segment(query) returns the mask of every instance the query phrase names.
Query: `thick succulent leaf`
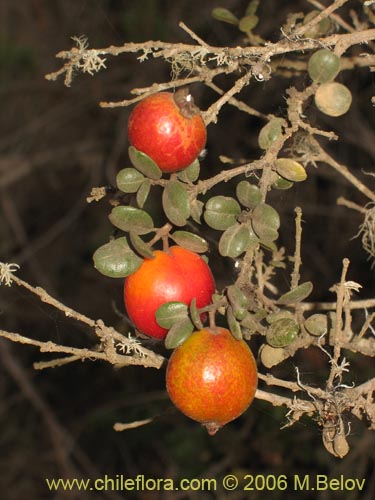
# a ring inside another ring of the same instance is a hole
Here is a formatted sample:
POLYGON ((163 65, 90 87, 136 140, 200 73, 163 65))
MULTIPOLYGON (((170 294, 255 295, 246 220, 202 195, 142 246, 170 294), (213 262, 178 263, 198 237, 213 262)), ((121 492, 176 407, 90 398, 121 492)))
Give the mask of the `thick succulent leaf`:
POLYGON ((119 190, 125 193, 135 193, 143 182, 144 178, 143 174, 134 168, 125 168, 119 171, 116 177, 116 184, 119 190))
POLYGON ((276 178, 272 185, 273 188, 281 190, 285 190, 289 189, 293 186, 293 182, 290 181, 282 177, 276 173, 276 178))
POLYGON ((313 284, 309 281, 299 285, 292 290, 284 294, 279 298, 278 303, 285 305, 300 302, 306 298, 310 295, 313 289, 313 284))
POLYGON ((174 324, 168 332, 164 342, 167 349, 174 349, 181 345, 191 334, 194 330, 194 326, 188 317, 174 324))
POLYGON ((259 21, 259 20, 258 16, 254 15, 247 15, 240 19, 239 24, 239 30, 245 33, 249 32, 256 27, 259 21))
POLYGON ((249 306, 249 300, 239 287, 235 285, 232 285, 227 288, 227 296, 231 306, 233 310, 233 313, 236 319, 240 321, 244 320, 248 313, 247 310, 249 306))
POLYGON ((240 206, 234 198, 222 196, 215 196, 207 201, 205 208, 204 217, 207 224, 214 229, 220 230, 224 231, 236 222, 236 217, 240 214, 241 210, 240 206))
POLYGON ((164 211, 169 220, 176 226, 185 226, 190 214, 190 203, 188 194, 181 182, 175 181, 170 181, 163 190, 162 201, 164 211))
POLYGON ((156 310, 155 317, 158 324, 163 328, 169 329, 175 324, 188 317, 188 308, 185 303, 176 301, 168 302, 163 304, 156 310))
POLYGON ((208 252, 209 246, 206 240, 200 236, 196 234, 186 231, 176 231, 170 235, 171 239, 180 246, 192 251, 196 253, 203 253, 208 252))
POLYGON ((260 148, 266 150, 271 147, 274 142, 281 136, 282 132, 282 128, 283 120, 280 118, 273 118, 261 129, 258 138, 258 143, 260 148))
POLYGON ((258 236, 260 240, 267 242, 272 242, 278 238, 278 231, 280 224, 280 219, 278 214, 274 208, 269 205, 265 203, 261 203, 254 208, 252 215, 252 226, 256 235, 258 236))
POLYGON ((180 180, 187 183, 191 183, 196 181, 199 177, 200 171, 200 164, 198 159, 196 159, 193 163, 178 173, 177 176, 180 180))
POLYGON ((143 241, 141 237, 131 231, 130 231, 129 235, 131 244, 136 252, 140 255, 145 258, 154 258, 154 255, 151 247, 147 243, 143 241))
POLYGON ((200 315, 197 308, 196 303, 196 298, 193 298, 190 304, 189 309, 191 320, 196 328, 200 331, 203 327, 203 324, 200 318, 200 315))
POLYGON ((146 234, 150 232, 154 227, 152 218, 148 213, 140 209, 133 207, 120 205, 113 208, 109 216, 111 223, 116 227, 124 231, 131 231, 137 234, 146 234))
POLYGON ((204 203, 199 200, 195 199, 194 198, 191 202, 191 216, 194 221, 199 224, 201 224, 201 217, 203 212, 204 204, 204 203))
POLYGON ((266 337, 268 344, 273 347, 278 348, 285 347, 291 344, 296 338, 298 334, 299 330, 299 326, 293 318, 281 318, 271 323, 271 324, 267 330, 266 337))
POLYGON ((151 183, 150 179, 145 179, 140 186, 137 192, 136 198, 138 206, 142 209, 144 205, 147 200, 151 187, 151 183))
POLYGON ((248 208, 255 208, 262 200, 262 195, 259 187, 246 181, 242 181, 237 184, 236 190, 236 195, 238 199, 242 205, 248 208))
POLYGON ((221 7, 217 7, 213 9, 211 14, 214 19, 231 24, 236 25, 237 25, 239 21, 238 19, 232 12, 225 8, 221 7))
POLYGON ((276 348, 271 346, 267 344, 263 344, 260 349, 259 353, 261 361, 265 367, 270 368, 279 364, 283 361, 289 357, 289 353, 283 348, 276 348))
POLYGON ((139 268, 143 261, 143 260, 134 253, 129 246, 126 237, 121 237, 110 242, 98 248, 93 255, 94 267, 101 273, 106 276, 116 278, 123 278, 133 273, 139 268))
POLYGON ((162 176, 162 172, 158 166, 149 156, 142 152, 137 150, 134 146, 130 146, 128 150, 129 157, 134 167, 143 174, 151 179, 156 180, 160 179, 162 176))
POLYGON ((241 340, 242 338, 242 334, 241 327, 239 323, 236 319, 233 310, 231 306, 228 306, 227 311, 227 320, 229 328, 233 336, 236 340, 241 340))
POLYGON ((221 255, 233 258, 237 257, 250 248, 255 248, 259 241, 250 226, 246 224, 235 223, 235 224, 228 228, 221 236, 219 243, 219 251, 221 255))
POLYGON ((301 182, 306 180, 307 176, 305 168, 298 162, 294 160, 287 158, 280 158, 275 161, 275 167, 278 174, 282 177, 289 181, 294 182, 301 182))
POLYGON ((305 320, 304 325, 309 334, 319 337, 327 333, 328 329, 328 320, 326 315, 322 314, 314 314, 305 320))

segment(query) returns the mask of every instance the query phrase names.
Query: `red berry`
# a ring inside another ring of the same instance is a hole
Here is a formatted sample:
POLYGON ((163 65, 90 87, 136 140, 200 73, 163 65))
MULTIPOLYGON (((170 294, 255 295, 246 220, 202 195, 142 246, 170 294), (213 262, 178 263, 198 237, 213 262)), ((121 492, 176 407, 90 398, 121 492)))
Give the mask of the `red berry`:
POLYGON ((225 424, 240 416, 248 407, 253 400, 257 386, 258 379, 256 362, 252 353, 245 341, 235 339, 228 329, 217 327, 213 329, 207 328, 195 332, 180 346, 176 348, 169 360, 166 376, 166 387, 171 400, 182 413, 205 426, 209 434, 213 435, 225 424))
POLYGON ((206 144, 206 127, 198 109, 195 105, 192 98, 185 89, 181 89, 174 94, 166 92, 161 92, 147 97, 135 106, 129 118, 128 129, 128 134, 130 142, 136 149, 151 157, 163 172, 173 172, 178 171, 190 165, 198 156, 206 144))
POLYGON ((178 246, 171 246, 168 252, 155 250, 153 259, 145 259, 138 270, 125 279, 124 292, 124 302, 128 314, 137 329, 147 335, 159 339, 164 339, 168 331, 157 324, 155 317, 155 313, 159 306, 169 301, 178 301, 189 305, 193 298, 196 298, 197 307, 201 308, 209 304, 215 289, 214 280, 210 268, 198 254, 178 246))

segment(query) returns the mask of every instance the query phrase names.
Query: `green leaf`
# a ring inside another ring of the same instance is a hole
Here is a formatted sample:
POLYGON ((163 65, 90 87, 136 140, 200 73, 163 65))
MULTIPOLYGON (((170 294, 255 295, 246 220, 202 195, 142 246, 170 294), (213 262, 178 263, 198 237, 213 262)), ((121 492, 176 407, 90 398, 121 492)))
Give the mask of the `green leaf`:
POLYGON ((118 172, 116 178, 116 182, 118 189, 125 193, 135 193, 144 180, 144 176, 138 171, 134 168, 124 168, 118 172))
POLYGON ((286 158, 280 158, 275 161, 275 167, 278 174, 289 181, 294 182, 300 182, 306 180, 307 176, 305 168, 298 162, 294 160, 286 158))
POLYGON ((271 324, 281 319, 288 318, 290 319, 293 318, 293 315, 291 311, 287 310, 282 310, 280 311, 268 314, 267 318, 266 319, 269 324, 271 324))
POLYGON ((242 334, 241 327, 239 323, 236 319, 234 315, 233 310, 231 306, 228 306, 227 311, 227 320, 229 328, 233 336, 236 340, 241 340, 242 338, 242 334))
POLYGON ((135 168, 147 177, 154 180, 159 180, 162 176, 162 172, 155 162, 147 155, 137 150, 134 146, 130 146, 128 150, 129 157, 131 161, 135 168))
POLYGON ((258 24, 259 20, 258 16, 254 15, 247 15, 240 19, 239 24, 238 26, 240 31, 247 33, 253 30, 258 24))
POLYGON ((310 58, 308 62, 308 72, 310 77, 314 82, 319 83, 325 83, 331 81, 336 77, 340 70, 340 57, 326 48, 322 48, 315 52, 310 58))
POLYGON ((261 240, 266 242, 272 242, 278 238, 278 230, 280 226, 280 219, 278 214, 274 208, 269 205, 265 203, 261 203, 254 208, 252 215, 252 226, 255 233, 259 238, 261 240))
POLYGON ((196 304, 196 298, 193 298, 190 304, 189 309, 191 319, 195 327, 200 331, 203 327, 202 321, 201 321, 199 312, 198 311, 196 304))
POLYGON ((174 349, 181 345, 191 334, 194 330, 194 326, 188 317, 179 322, 174 324, 168 332, 164 341, 166 349, 174 349))
POLYGON ((328 323, 327 316, 323 314, 314 314, 305 321, 304 325, 309 334, 319 337, 327 333, 328 329, 328 323))
POLYGON ((269 345, 276 348, 280 348, 285 347, 289 345, 295 340, 297 336, 299 331, 299 327, 295 320, 291 318, 283 318, 272 322, 266 333, 266 339, 269 345))
POLYGON ((240 321, 244 320, 248 313, 247 310, 249 306, 249 300, 239 287, 235 285, 232 285, 227 288, 227 293, 228 299, 232 308, 235 318, 240 321))
POLYGON ((209 246, 206 240, 200 236, 190 232, 184 231, 176 231, 169 236, 180 246, 192 251, 196 253, 203 253, 208 252, 209 246))
POLYGON ((293 186, 293 182, 290 181, 280 176, 279 174, 275 173, 276 175, 276 180, 272 183, 272 187, 276 189, 282 190, 286 190, 291 188, 293 186))
POLYGON ((245 12, 245 15, 254 15, 258 9, 259 3, 260 0, 251 0, 248 5, 245 12))
POLYGON ((182 181, 187 183, 191 183, 196 181, 199 177, 200 171, 200 163, 198 159, 196 159, 193 163, 181 171, 177 173, 177 177, 182 181))
POLYGON ((137 192, 136 198, 138 206, 141 208, 143 208, 149 194, 151 187, 151 183, 150 179, 145 179, 140 186, 137 192))
POLYGON ((194 221, 199 224, 201 224, 201 218, 203 211, 204 203, 199 200, 195 199, 194 198, 191 202, 191 216, 194 221))
POLYGON ((154 255, 151 247, 145 242, 141 239, 141 237, 131 231, 129 234, 130 240, 131 243, 136 252, 140 255, 145 258, 150 258, 148 259, 154 258, 154 255))
POLYGON ((188 194, 181 182, 175 181, 170 181, 164 189, 162 197, 162 203, 165 214, 172 223, 177 226, 185 226, 190 215, 190 203, 188 194))
POLYGON ((186 304, 182 302, 174 301, 170 301, 172 302, 167 302, 158 307, 156 311, 155 316, 157 323, 162 327, 167 329, 171 328, 174 324, 179 322, 183 319, 187 318, 187 314, 188 308, 186 304))
POLYGON ((128 244, 126 237, 121 237, 110 242, 98 248, 93 255, 94 267, 101 273, 106 276, 116 278, 123 278, 135 272, 139 268, 143 261, 131 249, 128 244))
POLYGON ((262 200, 262 195, 260 190, 258 186, 251 184, 247 181, 242 181, 237 184, 236 191, 236 195, 238 199, 242 205, 248 208, 255 208, 262 200))
POLYGON ((282 133, 282 129, 283 119, 279 118, 273 118, 265 125, 264 125, 260 131, 258 138, 258 143, 260 148, 265 150, 269 149, 276 140, 280 137, 282 133))
POLYGON ((310 295, 313 289, 313 284, 310 281, 303 283, 298 286, 292 290, 284 294, 279 298, 278 303, 284 305, 296 303, 300 302, 306 298, 310 295))
POLYGON ((223 231, 236 223, 236 217, 240 214, 241 210, 240 206, 234 198, 222 196, 216 196, 208 200, 205 207, 204 218, 207 224, 214 229, 221 230, 223 231))
POLYGON ((137 234, 146 234, 153 230, 154 227, 152 218, 148 213, 140 209, 133 207, 120 205, 113 208, 109 216, 111 223, 116 227, 124 231, 131 231, 137 234))
POLYGON ((225 8, 219 7, 217 7, 212 10, 211 14, 214 19, 234 25, 237 25, 239 21, 238 19, 232 12, 225 8))
POLYGON ((219 251, 221 255, 233 258, 237 257, 250 248, 253 247, 255 248, 259 241, 250 226, 246 224, 236 223, 223 232, 219 241, 219 251))

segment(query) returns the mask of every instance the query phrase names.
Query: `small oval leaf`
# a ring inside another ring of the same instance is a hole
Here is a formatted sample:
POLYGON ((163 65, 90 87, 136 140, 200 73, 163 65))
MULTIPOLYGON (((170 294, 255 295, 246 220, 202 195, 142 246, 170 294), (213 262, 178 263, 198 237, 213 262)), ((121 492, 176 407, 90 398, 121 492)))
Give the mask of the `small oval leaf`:
POLYGON ((187 183, 191 183, 196 181, 199 177, 200 171, 200 163, 198 159, 196 159, 193 163, 181 171, 177 173, 177 177, 182 181, 187 183))
POLYGON ((222 196, 216 196, 208 200, 205 207, 204 218, 207 224, 214 229, 220 230, 224 231, 231 226, 236 223, 236 217, 240 214, 241 210, 240 206, 234 198, 222 196))
POLYGON ((148 197, 151 187, 151 183, 150 179, 145 179, 140 186, 137 192, 136 198, 138 206, 142 209, 148 197))
POLYGON ((241 340, 242 338, 242 334, 241 327, 239 323, 236 319, 234 315, 233 310, 231 306, 228 306, 227 311, 227 320, 229 328, 233 336, 236 340, 241 340))
POLYGON ((247 15, 240 19, 239 24, 239 30, 245 33, 248 33, 258 25, 259 20, 258 16, 254 15, 247 15))
POLYGON ((314 314, 305 320, 304 325, 309 334, 319 337, 327 333, 328 329, 328 320, 326 315, 322 314, 314 314))
POLYGON ((185 303, 176 301, 170 301, 172 302, 167 302, 158 307, 155 313, 155 317, 158 324, 163 328, 169 329, 176 323, 180 322, 182 320, 187 318, 188 307, 185 303))
POLYGON ((271 324, 278 320, 286 318, 293 319, 293 315, 291 311, 286 310, 282 310, 280 311, 268 314, 266 321, 270 324, 271 324))
POLYGON ((121 170, 117 173, 116 180, 116 184, 119 190, 125 193, 135 193, 143 182, 144 178, 143 174, 134 168, 125 168, 121 170))
POLYGON ((291 188, 293 186, 293 182, 290 181, 282 177, 276 173, 275 172, 276 178, 276 180, 272 183, 272 187, 276 189, 282 190, 286 190, 291 188))
POLYGON ((209 250, 209 246, 206 240, 200 236, 190 232, 186 231, 176 231, 170 235, 171 239, 180 246, 192 251, 196 253, 204 253, 209 250))
POLYGON ((265 203, 261 203, 254 208, 252 215, 252 226, 256 235, 262 240, 266 242, 272 242, 278 238, 278 231, 280 224, 280 219, 278 214, 274 208, 269 205, 265 203))
POLYGON ((232 12, 225 8, 221 7, 217 7, 212 10, 211 14, 214 19, 234 25, 237 25, 239 21, 238 19, 232 12))
POLYGON ((199 330, 203 329, 203 324, 200 317, 196 304, 196 298, 193 298, 190 304, 189 309, 191 319, 195 327, 199 330))
POLYGON ((190 203, 188 194, 182 184, 177 181, 170 181, 163 190, 162 201, 164 211, 168 219, 176 226, 182 226, 186 225, 187 220, 190 215, 190 203))
POLYGON ((129 157, 131 161, 135 168, 147 177, 154 180, 159 180, 162 176, 162 172, 158 166, 149 156, 142 152, 137 150, 134 146, 130 146, 128 150, 129 157))
POLYGON ((306 298, 311 294, 313 288, 313 284, 309 281, 304 283, 303 283, 298 286, 292 290, 284 294, 279 298, 278 303, 285 305, 300 302, 306 298))
POLYGON ((267 124, 263 126, 259 133, 258 139, 258 143, 260 148, 266 150, 271 147, 274 142, 280 137, 282 133, 282 129, 283 119, 279 118, 272 118, 267 124))
POLYGON ((134 253, 129 246, 126 237, 121 237, 110 242, 98 248, 93 255, 94 267, 101 273, 106 276, 114 278, 123 278, 135 272, 139 268, 143 261, 143 260, 134 253))
POLYGON ((144 258, 152 259, 154 256, 152 249, 148 244, 141 239, 141 237, 131 231, 130 231, 129 235, 131 243, 136 252, 144 258))
POLYGON ((248 313, 247 310, 249 306, 249 300, 239 287, 235 285, 232 285, 227 288, 227 296, 231 306, 233 310, 233 313, 236 319, 240 321, 244 320, 248 313))
POLYGON ((298 162, 294 160, 286 158, 280 158, 275 161, 275 167, 278 174, 285 179, 292 182, 300 182, 306 180, 307 176, 305 168, 298 162))
POLYGON ((118 205, 120 206, 114 207, 109 215, 109 219, 114 226, 124 231, 131 231, 137 234, 146 234, 150 232, 154 228, 153 221, 150 215, 146 212, 140 209, 134 207, 128 206, 118 205))
POLYGON ((201 218, 203 211, 204 203, 199 200, 195 199, 194 198, 191 202, 191 216, 194 221, 198 224, 201 224, 201 218))
POLYGON ((259 352, 261 361, 266 368, 271 368, 279 364, 290 356, 285 349, 281 348, 275 348, 267 344, 263 344, 261 347, 259 352))
POLYGON ((236 223, 225 231, 222 235, 219 241, 219 251, 221 255, 233 258, 237 257, 250 248, 254 248, 258 245, 259 241, 249 225, 236 223))
POLYGON ((177 323, 176 322, 168 332, 165 338, 164 344, 167 349, 174 349, 179 346, 190 336, 194 329, 194 327, 189 318, 186 318, 181 321, 177 323))
POLYGON ((267 341, 269 345, 276 348, 280 348, 285 347, 289 345, 295 340, 297 336, 299 331, 299 327, 295 320, 291 318, 281 318, 271 323, 270 327, 267 329, 266 336, 267 341))
POLYGON ((236 191, 236 195, 238 199, 242 205, 248 208, 255 208, 262 200, 262 195, 259 187, 246 181, 242 181, 237 184, 236 191))

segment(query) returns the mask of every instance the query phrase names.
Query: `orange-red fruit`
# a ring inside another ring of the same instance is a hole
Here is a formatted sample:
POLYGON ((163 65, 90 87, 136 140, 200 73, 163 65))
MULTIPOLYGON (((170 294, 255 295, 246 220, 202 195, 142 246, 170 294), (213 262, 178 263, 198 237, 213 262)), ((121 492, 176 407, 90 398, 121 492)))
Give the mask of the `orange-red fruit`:
POLYGON ((198 109, 194 104, 193 100, 186 90, 180 90, 175 93, 161 92, 147 97, 135 106, 129 118, 128 127, 128 134, 130 142, 135 148, 152 158, 163 172, 174 172, 189 166, 198 156, 206 144, 206 127, 198 109))
POLYGON ((208 328, 195 332, 180 346, 175 349, 168 363, 166 378, 166 385, 169 396, 176 407, 187 416, 203 424, 211 435, 215 434, 222 426, 240 416, 249 406, 253 400, 257 385, 257 368, 255 359, 248 345, 242 340, 236 340, 228 329, 217 327, 213 330, 208 328))
POLYGON ((137 329, 151 337, 164 340, 167 330, 158 325, 155 317, 155 313, 159 306, 167 302, 174 301, 184 302, 188 306, 195 297, 198 309, 210 304, 212 295, 215 290, 215 283, 209 266, 198 254, 178 246, 171 246, 168 252, 155 250, 153 259, 145 259, 138 270, 125 279, 124 292, 124 302, 128 314, 137 329))

